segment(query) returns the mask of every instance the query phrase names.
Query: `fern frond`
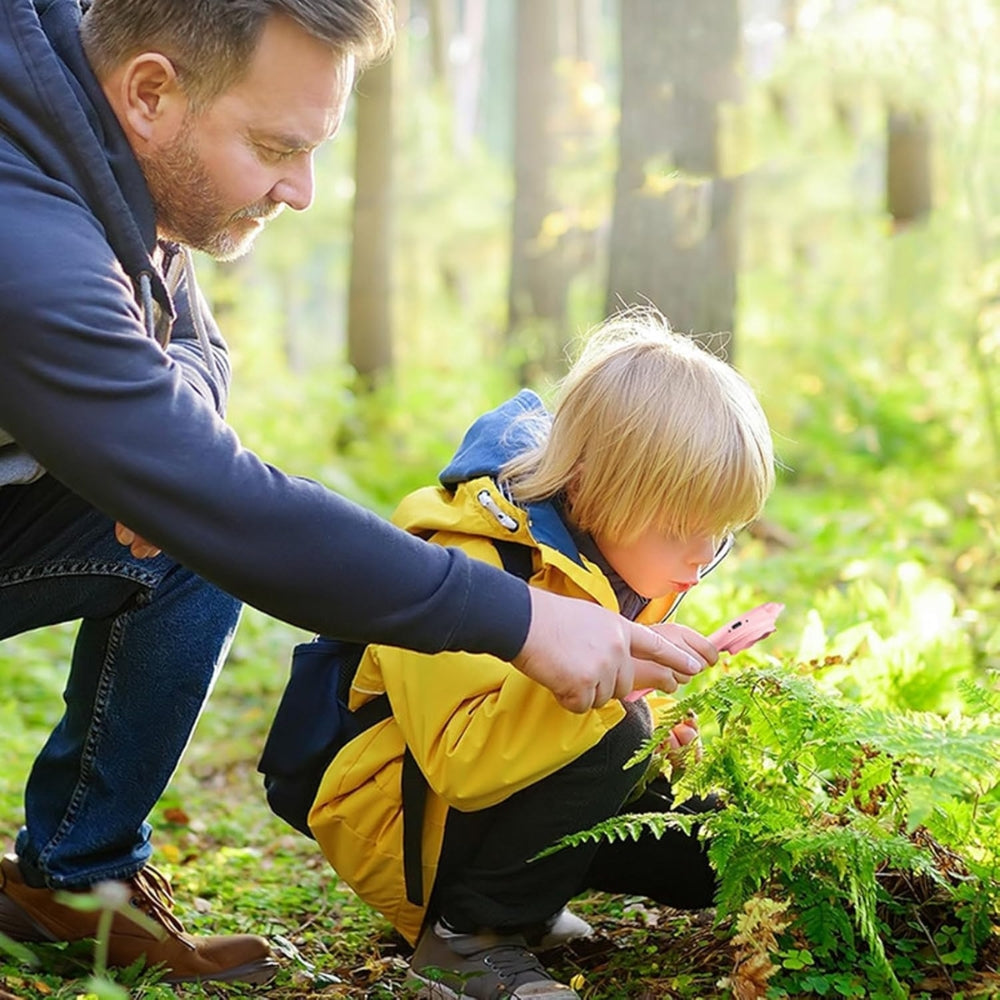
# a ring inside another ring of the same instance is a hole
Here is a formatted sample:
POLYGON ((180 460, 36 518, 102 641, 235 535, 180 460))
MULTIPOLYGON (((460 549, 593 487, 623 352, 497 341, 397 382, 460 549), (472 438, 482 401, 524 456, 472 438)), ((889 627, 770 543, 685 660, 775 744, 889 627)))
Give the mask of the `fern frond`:
POLYGON ((1000 720, 994 722, 987 716, 941 716, 927 712, 884 712, 859 709, 855 716, 858 739, 907 766, 908 773, 933 775, 939 787, 939 795, 981 795, 1000 783, 1000 720))
POLYGON ((564 849, 587 843, 611 842, 632 840, 637 842, 644 833, 650 833, 657 838, 661 838, 667 829, 677 829, 689 835, 694 826, 716 813, 705 813, 657 812, 653 813, 633 813, 614 816, 586 830, 567 835, 535 856, 532 860, 538 860, 564 849))
POLYGON ((988 689, 967 678, 961 678, 957 684, 969 707, 975 710, 1000 715, 1000 692, 988 689))
POLYGON ((623 769, 627 769, 652 755, 669 737, 672 729, 690 713, 701 714, 702 711, 711 709, 710 698, 708 692, 701 692, 692 694, 675 703, 673 707, 659 713, 656 724, 650 736, 625 765, 623 769))
POLYGON ((546 853, 582 843, 662 835, 669 827, 699 833, 718 878, 717 909, 720 919, 735 917, 758 894, 788 899, 796 921, 788 933, 834 962, 861 962, 885 988, 878 996, 904 996, 886 951, 896 952, 883 922, 888 911, 905 923, 912 901, 897 886, 924 886, 955 913, 960 927, 985 926, 976 941, 991 933, 1000 911, 1000 850, 1000 694, 963 682, 964 699, 981 710, 965 716, 861 707, 791 666, 755 664, 716 676, 711 684, 685 698, 662 718, 641 754, 657 765, 656 751, 689 709, 697 711, 708 734, 701 759, 691 758, 671 782, 676 803, 718 792, 726 808, 706 814, 657 813, 617 817, 561 841, 546 853))

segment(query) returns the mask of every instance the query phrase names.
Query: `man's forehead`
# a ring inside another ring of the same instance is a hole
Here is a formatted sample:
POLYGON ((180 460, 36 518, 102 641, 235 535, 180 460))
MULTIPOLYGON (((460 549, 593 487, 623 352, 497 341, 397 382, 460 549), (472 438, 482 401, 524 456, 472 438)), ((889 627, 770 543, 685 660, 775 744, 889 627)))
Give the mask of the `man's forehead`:
POLYGON ((296 26, 269 33, 270 22, 245 72, 216 102, 222 111, 237 109, 249 129, 289 140, 291 146, 316 145, 333 135, 338 129, 354 84, 355 59, 352 53, 339 51, 309 35, 296 26))
POLYGON ((264 86, 283 86, 309 88, 311 83, 315 86, 348 90, 353 86, 356 69, 355 55, 351 50, 337 47, 311 34, 287 16, 276 14, 268 18, 241 78, 242 82, 258 83, 264 86))

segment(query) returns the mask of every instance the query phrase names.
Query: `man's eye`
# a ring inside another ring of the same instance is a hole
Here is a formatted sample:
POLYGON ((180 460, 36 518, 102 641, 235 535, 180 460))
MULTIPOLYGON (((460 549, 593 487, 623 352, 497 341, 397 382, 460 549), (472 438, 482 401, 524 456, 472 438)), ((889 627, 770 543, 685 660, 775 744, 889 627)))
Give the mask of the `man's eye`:
POLYGON ((280 150, 264 146, 259 146, 258 149, 262 158, 272 162, 283 162, 291 159, 297 154, 298 150, 280 150))

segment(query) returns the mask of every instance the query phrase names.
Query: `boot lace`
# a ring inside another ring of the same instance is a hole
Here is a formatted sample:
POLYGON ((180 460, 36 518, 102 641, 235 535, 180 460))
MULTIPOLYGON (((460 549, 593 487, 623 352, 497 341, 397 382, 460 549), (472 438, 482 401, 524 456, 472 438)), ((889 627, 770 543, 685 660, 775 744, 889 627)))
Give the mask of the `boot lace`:
POLYGON ((148 865, 134 875, 130 882, 133 892, 129 903, 140 910, 165 928, 170 934, 184 934, 184 927, 172 911, 174 900, 169 882, 164 875, 152 866, 148 865))

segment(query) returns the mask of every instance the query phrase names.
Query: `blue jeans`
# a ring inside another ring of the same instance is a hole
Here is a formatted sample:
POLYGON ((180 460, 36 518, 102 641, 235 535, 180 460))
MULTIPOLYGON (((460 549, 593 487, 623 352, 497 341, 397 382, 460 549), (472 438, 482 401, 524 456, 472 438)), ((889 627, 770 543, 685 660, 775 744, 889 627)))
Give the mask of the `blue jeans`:
POLYGON ((148 815, 174 773, 239 623, 240 603, 163 555, 137 560, 114 537, 112 521, 48 476, 30 485, 0 487, 0 639, 57 622, 81 620, 64 693, 65 712, 34 763, 25 792, 25 823, 15 844, 28 883, 75 889, 101 880, 129 878, 145 864, 151 853, 148 815))

